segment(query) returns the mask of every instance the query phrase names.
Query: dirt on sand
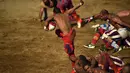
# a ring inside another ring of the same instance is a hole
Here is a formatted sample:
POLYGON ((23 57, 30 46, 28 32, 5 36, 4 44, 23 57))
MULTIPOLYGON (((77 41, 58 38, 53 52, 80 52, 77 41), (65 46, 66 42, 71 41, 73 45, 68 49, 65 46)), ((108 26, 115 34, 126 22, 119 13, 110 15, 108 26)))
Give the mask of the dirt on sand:
MULTIPOLYGON (((43 30, 43 27, 41 27, 41 23, 37 20, 38 18, 39 9, 40 5, 40 0, 0 0, 0 73, 70 73, 71 71, 71 64, 66 53, 64 52, 63 48, 63 44, 62 40, 57 37, 54 32, 55 31, 51 31, 47 32, 43 30)), ((84 0, 85 2, 84 6, 77 10, 77 12, 82 18, 91 16, 97 13, 102 9, 107 9, 111 12, 115 13, 121 10, 130 9, 130 1, 128 0, 84 0)), ((90 28, 93 24, 97 24, 93 22, 88 24, 84 27, 80 29, 76 28, 77 34, 75 41, 75 52, 76 56, 81 55, 79 54, 88 55, 93 55, 93 56, 97 54, 100 43, 97 44, 97 48, 95 49, 89 49, 83 48, 83 45, 88 43, 91 41, 92 37, 95 32, 94 29, 90 28)), ((117 55, 122 56, 129 56, 130 54, 130 50, 127 49, 122 51, 117 55)), ((80 0, 73 0, 75 6, 79 1, 80 0)), ((130 59, 125 59, 125 62, 130 62, 130 59)), ((50 9, 50 14, 52 14, 51 10, 50 9)), ((101 42, 103 41, 98 41, 101 42)))

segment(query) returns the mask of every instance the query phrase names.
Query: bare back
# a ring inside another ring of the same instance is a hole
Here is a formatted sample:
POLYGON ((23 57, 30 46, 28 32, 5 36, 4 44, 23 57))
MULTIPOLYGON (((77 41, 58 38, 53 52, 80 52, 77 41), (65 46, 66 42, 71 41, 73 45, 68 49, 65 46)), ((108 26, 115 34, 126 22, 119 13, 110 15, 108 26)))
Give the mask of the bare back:
POLYGON ((122 28, 126 27, 125 28, 127 27, 130 28, 130 24, 127 23, 122 20, 121 19, 120 17, 116 15, 110 14, 108 18, 109 18, 110 22, 116 29, 122 28))
POLYGON ((68 34, 71 28, 70 21, 69 22, 68 14, 56 14, 54 18, 56 21, 58 26, 63 33, 64 34, 68 34))
POLYGON ((121 24, 122 26, 121 22, 122 22, 118 16, 111 14, 109 20, 110 18, 110 23, 117 29, 122 28, 122 27, 121 24))

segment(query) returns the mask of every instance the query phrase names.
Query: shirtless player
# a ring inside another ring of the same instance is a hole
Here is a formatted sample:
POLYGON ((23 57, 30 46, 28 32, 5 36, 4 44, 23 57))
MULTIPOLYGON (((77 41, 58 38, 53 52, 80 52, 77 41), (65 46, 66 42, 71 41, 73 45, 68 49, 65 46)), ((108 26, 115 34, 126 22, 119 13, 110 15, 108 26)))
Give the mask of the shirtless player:
POLYGON ((74 52, 74 39, 76 35, 76 31, 71 27, 69 17, 68 19, 69 14, 73 13, 74 11, 84 4, 85 3, 81 0, 80 0, 80 4, 79 5, 68 10, 63 14, 64 13, 58 13, 55 15, 48 18, 45 23, 44 29, 47 30, 47 26, 48 24, 51 20, 55 20, 58 28, 60 28, 56 30, 56 34, 60 37, 61 37, 64 43, 64 49, 67 54, 68 54, 69 58, 72 62, 72 66, 74 66, 76 58, 74 52))
MULTIPOLYGON (((62 14, 63 13, 65 12, 65 11, 70 9, 74 7, 72 1, 73 0, 57 0, 57 8, 59 8, 62 14)), ((77 14, 75 10, 69 17, 70 20, 72 21, 76 21, 78 26, 76 27, 81 28, 82 26, 82 20, 78 14, 77 14)))
POLYGON ((106 31, 103 35, 102 39, 106 39, 109 43, 110 41, 112 48, 113 46, 115 50, 113 51, 115 52, 120 51, 119 46, 116 41, 121 41, 119 40, 125 39, 130 36, 128 33, 129 31, 128 32, 127 28, 130 28, 130 24, 128 24, 122 21, 119 16, 111 14, 109 14, 107 10, 103 10, 105 11, 101 13, 101 17, 100 18, 104 20, 107 19, 109 19, 111 24, 112 25, 113 25, 115 29, 109 30, 111 31, 106 31))

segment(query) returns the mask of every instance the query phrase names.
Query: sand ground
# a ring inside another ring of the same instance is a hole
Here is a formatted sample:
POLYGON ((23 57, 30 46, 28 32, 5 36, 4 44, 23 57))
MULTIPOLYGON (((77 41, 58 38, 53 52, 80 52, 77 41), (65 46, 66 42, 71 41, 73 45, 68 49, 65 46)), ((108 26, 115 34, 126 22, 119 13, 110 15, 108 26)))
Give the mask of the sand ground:
MULTIPOLYGON (((38 15, 40 4, 40 0, 0 0, 0 73, 70 73, 71 71, 71 65, 70 61, 69 61, 66 53, 64 52, 63 47, 62 40, 59 39, 54 33, 54 31, 51 31, 47 32, 42 29, 41 24, 37 19, 38 19, 38 15)), ((85 2, 84 6, 81 7, 77 12, 82 18, 90 16, 97 13, 102 9, 107 9, 111 12, 115 13, 121 10, 130 9, 130 1, 128 0, 84 0, 85 2)), ((75 52, 77 56, 81 54, 88 55, 93 55, 93 56, 97 54, 100 43, 97 44, 97 48, 95 49, 89 49, 83 48, 82 44, 83 45, 90 42, 94 33, 94 29, 89 28, 94 24, 97 24, 92 22, 87 25, 81 29, 76 28, 77 34, 75 41, 75 52)), ((129 56, 130 54, 130 50, 127 49, 122 51, 117 55, 129 56)), ((78 3, 78 0, 73 0, 74 4, 74 5, 78 3)), ((130 59, 125 59, 125 62, 130 62, 130 59)), ((52 14, 51 10, 50 9, 50 14, 52 14)))

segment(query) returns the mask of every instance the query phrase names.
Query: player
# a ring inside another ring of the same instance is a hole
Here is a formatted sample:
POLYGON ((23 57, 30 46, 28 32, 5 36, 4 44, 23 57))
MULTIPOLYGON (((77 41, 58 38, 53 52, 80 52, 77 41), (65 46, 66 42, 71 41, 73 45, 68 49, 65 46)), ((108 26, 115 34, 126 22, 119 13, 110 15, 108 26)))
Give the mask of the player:
MULTIPOLYGON (((61 11, 61 13, 64 13, 65 11, 74 7, 72 1, 73 0, 58 0, 57 6, 61 11)), ((76 20, 77 22, 78 28, 81 28, 82 22, 82 20, 79 16, 79 14, 78 16, 75 10, 69 17, 70 20, 72 21, 76 20)))
POLYGON ((95 67, 93 64, 91 60, 88 59, 94 59, 90 57, 89 58, 82 55, 81 55, 77 58, 76 63, 74 68, 77 73, 120 73, 120 72, 122 69, 124 65, 124 63, 120 58, 116 57, 113 56, 108 54, 109 53, 103 52, 99 52, 101 53, 97 56, 96 56, 94 60, 98 61, 95 63, 95 67))
MULTIPOLYGON (((105 31, 114 29, 114 27, 109 23, 109 19, 107 22, 108 23, 102 24, 93 25, 92 28, 96 29, 96 33, 95 33, 93 38, 92 39, 91 43, 88 45, 82 45, 86 48, 95 48, 95 44, 96 45, 98 41, 101 37, 105 31)), ((110 46, 109 42, 108 44, 105 40, 102 41, 104 41, 107 48, 111 47, 110 46)))
POLYGON ((69 15, 71 14, 77 9, 85 3, 81 0, 79 5, 70 9, 63 13, 58 13, 55 15, 48 18, 45 23, 44 29, 47 30, 48 23, 52 20, 55 20, 58 28, 60 28, 56 30, 56 35, 57 33, 58 37, 62 38, 62 39, 64 43, 64 49, 67 54, 68 54, 69 58, 72 62, 72 67, 74 65, 76 58, 74 52, 74 39, 76 35, 76 33, 75 29, 72 28, 70 22, 70 20, 68 18, 69 15))

